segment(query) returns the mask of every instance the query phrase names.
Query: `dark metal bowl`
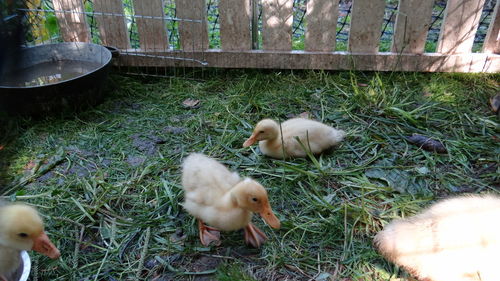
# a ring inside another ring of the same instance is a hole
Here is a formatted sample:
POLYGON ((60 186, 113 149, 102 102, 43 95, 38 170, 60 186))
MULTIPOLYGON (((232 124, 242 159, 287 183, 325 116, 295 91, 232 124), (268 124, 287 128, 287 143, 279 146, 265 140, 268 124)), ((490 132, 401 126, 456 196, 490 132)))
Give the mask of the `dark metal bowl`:
POLYGON ((0 79, 0 110, 12 115, 40 115, 78 110, 96 104, 103 99, 103 87, 108 74, 111 63, 112 55, 108 49, 100 45, 78 42, 62 43, 43 45, 22 49, 20 59, 16 69, 4 74, 0 79))

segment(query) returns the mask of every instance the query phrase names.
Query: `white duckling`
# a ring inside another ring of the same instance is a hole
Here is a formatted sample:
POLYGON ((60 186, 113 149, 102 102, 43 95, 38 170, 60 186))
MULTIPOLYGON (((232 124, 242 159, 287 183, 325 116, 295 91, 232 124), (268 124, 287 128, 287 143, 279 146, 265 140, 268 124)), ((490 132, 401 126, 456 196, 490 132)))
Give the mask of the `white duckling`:
POLYGON ((265 119, 258 122, 253 131, 253 134, 244 142, 243 147, 247 147, 252 145, 259 140, 259 146, 262 153, 271 157, 280 159, 292 157, 306 157, 307 155, 301 144, 297 141, 296 137, 298 137, 305 148, 309 150, 314 154, 318 154, 327 149, 341 142, 344 138, 346 134, 343 130, 339 130, 324 124, 317 121, 301 118, 294 118, 286 121, 281 124, 281 130, 279 125, 276 121, 269 119, 265 119))
POLYGON ((498 264, 500 257, 500 197, 490 195, 484 196, 475 195, 473 196, 461 196, 441 201, 433 205, 418 215, 405 219, 397 219, 389 224, 375 236, 374 243, 380 253, 390 261, 404 268, 419 280, 434 281, 495 281, 500 279, 500 268, 498 264))
POLYGON ((21 251, 33 250, 45 255, 52 259, 56 259, 60 256, 60 252, 52 243, 44 231, 44 226, 42 220, 34 208, 24 204, 8 204, 0 207, 0 279, 8 280, 7 276, 11 275, 19 266, 21 257, 20 256, 21 251))
POLYGON ((263 186, 248 177, 242 180, 236 172, 231 172, 224 166, 215 160, 201 154, 193 153, 183 161, 182 183, 185 194, 185 199, 183 206, 189 213, 198 219, 199 234, 202 245, 208 246, 212 241, 217 245, 221 244, 219 230, 232 231, 244 228, 245 239, 246 243, 258 248, 267 238, 264 233, 251 223, 252 213, 259 213, 272 228, 280 229, 280 222, 273 212, 269 203, 267 193, 263 186))

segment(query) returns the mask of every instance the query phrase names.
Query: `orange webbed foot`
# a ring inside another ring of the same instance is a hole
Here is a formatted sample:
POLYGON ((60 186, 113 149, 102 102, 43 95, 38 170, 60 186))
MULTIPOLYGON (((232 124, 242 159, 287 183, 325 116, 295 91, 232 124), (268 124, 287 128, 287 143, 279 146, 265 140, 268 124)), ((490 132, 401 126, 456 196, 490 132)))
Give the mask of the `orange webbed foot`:
POLYGON ((259 229, 255 226, 253 224, 249 223, 244 229, 244 233, 245 241, 247 244, 251 245, 256 248, 260 248, 261 245, 267 240, 267 236, 259 229))
POLYGON ((201 243, 205 246, 209 246, 212 242, 214 245, 219 246, 221 243, 220 238, 220 234, 219 230, 216 229, 205 225, 201 220, 198 220, 199 235, 201 243))

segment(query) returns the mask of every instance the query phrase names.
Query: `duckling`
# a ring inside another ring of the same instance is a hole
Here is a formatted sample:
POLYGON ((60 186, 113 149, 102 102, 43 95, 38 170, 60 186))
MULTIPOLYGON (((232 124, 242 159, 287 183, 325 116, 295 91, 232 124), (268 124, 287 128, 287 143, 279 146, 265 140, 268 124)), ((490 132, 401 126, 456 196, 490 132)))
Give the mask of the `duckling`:
POLYGON ((60 256, 60 252, 52 243, 44 231, 44 227, 42 219, 34 208, 24 204, 17 203, 0 206, 0 279, 8 280, 7 276, 11 275, 17 268, 20 263, 20 255, 21 251, 33 250, 45 255, 52 259, 56 259, 60 256))
POLYGON ((500 257, 500 224, 498 220, 500 216, 500 197, 489 195, 483 196, 473 195, 445 199, 433 205, 419 214, 409 218, 394 220, 375 236, 374 243, 378 250, 386 259, 404 268, 418 280, 435 281, 487 281, 500 280, 500 268, 498 264, 500 257))
POLYGON ((302 118, 294 118, 286 121, 281 124, 281 131, 279 125, 276 121, 269 119, 265 119, 258 122, 253 131, 253 134, 243 143, 243 147, 247 147, 252 145, 259 140, 259 146, 262 153, 271 157, 279 159, 294 157, 307 157, 306 152, 296 138, 297 136, 303 145, 314 154, 318 154, 327 149, 341 142, 344 138, 346 134, 343 130, 338 130, 320 122, 302 118))
POLYGON ((258 213, 272 228, 280 229, 280 222, 273 212, 269 203, 267 193, 263 186, 254 180, 249 178, 241 179, 237 173, 229 171, 224 165, 202 154, 194 153, 184 159, 182 171, 182 185, 185 192, 185 199, 183 206, 189 213, 198 219, 199 236, 202 244, 206 246, 213 242, 220 246, 220 235, 219 230, 232 231, 244 228, 244 235, 246 243, 258 248, 267 240, 266 235, 251 223, 253 212, 258 213))

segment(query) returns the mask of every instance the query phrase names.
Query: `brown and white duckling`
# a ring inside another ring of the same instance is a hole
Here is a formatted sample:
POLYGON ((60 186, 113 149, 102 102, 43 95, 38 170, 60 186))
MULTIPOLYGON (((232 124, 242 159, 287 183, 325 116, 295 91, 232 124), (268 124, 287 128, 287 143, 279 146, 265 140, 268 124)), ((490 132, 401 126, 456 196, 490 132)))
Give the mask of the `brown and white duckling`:
POLYGON ((286 121, 281 124, 281 130, 279 125, 276 121, 269 119, 265 119, 258 122, 253 131, 252 135, 244 142, 243 147, 249 147, 259 140, 259 147, 263 154, 271 157, 280 159, 292 157, 306 157, 307 155, 301 144, 297 141, 296 137, 298 137, 303 145, 314 154, 318 154, 327 149, 341 142, 344 138, 346 134, 343 130, 338 130, 334 128, 317 121, 301 118, 294 118, 286 121))
POLYGON ((232 231, 244 228, 245 238, 246 243, 258 248, 267 238, 264 233, 251 223, 252 213, 259 213, 264 220, 273 228, 280 228, 280 222, 273 212, 269 203, 267 193, 263 186, 254 180, 249 178, 241 179, 236 172, 232 172, 215 160, 201 154, 193 153, 183 161, 182 183, 185 194, 185 199, 183 206, 189 213, 198 219, 199 235, 202 244, 206 246, 213 242, 219 246, 220 238, 219 230, 226 231, 232 231))
POLYGON ((19 266, 21 257, 20 256, 21 251, 34 250, 52 259, 56 259, 60 256, 60 252, 52 243, 44 231, 44 225, 42 219, 34 208, 24 204, 15 203, 17 204, 8 204, 0 207, 0 280, 7 280, 7 276, 13 273, 19 266))
POLYGON ((385 226, 385 228, 375 236, 374 243, 380 253, 388 260, 402 267, 419 280, 432 281, 493 281, 500 280, 500 268, 498 264, 500 257, 500 197, 489 195, 484 196, 474 195, 446 199, 436 203, 419 214, 406 219, 398 219, 385 226))

